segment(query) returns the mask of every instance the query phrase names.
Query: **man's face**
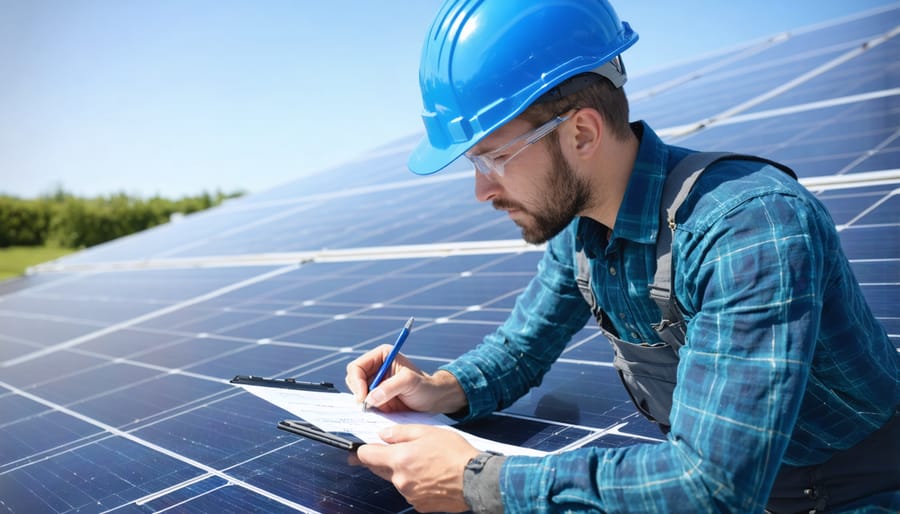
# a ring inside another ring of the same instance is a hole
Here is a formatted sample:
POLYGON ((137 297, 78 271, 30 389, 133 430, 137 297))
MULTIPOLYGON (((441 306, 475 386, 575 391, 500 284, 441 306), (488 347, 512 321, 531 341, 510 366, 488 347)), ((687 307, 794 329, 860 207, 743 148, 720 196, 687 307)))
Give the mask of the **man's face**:
MULTIPOLYGON (((512 220, 521 228, 523 240, 533 244, 542 244, 563 230, 579 212, 583 211, 587 204, 590 190, 585 181, 578 176, 562 153, 557 134, 553 134, 528 148, 518 157, 507 164, 503 177, 492 174, 488 177, 476 171, 476 197, 481 201, 491 201, 494 208, 506 211, 512 220)), ((515 120, 508 125, 510 130, 498 131, 497 137, 511 133, 516 134, 513 125, 521 120, 515 120)), ((495 143, 486 138, 488 144, 501 146, 503 140, 498 137, 499 143, 495 143)), ((519 132, 527 131, 527 123, 521 122, 519 126, 526 127, 519 132)))

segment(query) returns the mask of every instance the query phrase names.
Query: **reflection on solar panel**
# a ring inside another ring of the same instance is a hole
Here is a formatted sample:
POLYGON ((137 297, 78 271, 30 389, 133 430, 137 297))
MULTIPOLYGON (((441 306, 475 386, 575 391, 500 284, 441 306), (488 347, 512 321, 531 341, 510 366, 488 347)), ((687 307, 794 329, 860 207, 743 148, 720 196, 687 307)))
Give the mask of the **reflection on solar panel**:
MULTIPOLYGON (((275 430, 286 413, 227 384, 237 373, 343 382, 345 364, 363 351, 391 340, 407 317, 417 317, 415 342, 406 349, 428 372, 471 347, 503 320, 532 273, 540 252, 518 240, 518 229, 502 215, 472 200, 472 174, 461 165, 432 177, 414 177, 405 170, 405 155, 418 136, 391 144, 366 158, 200 214, 70 256, 0 286, 0 506, 15 512, 190 510, 224 512, 397 512, 410 508, 391 486, 362 468, 348 466, 344 452, 275 430)), ((896 38, 900 7, 895 6, 704 58, 699 62, 632 79, 628 87, 635 116, 647 120, 671 142, 697 148, 761 154, 790 164, 831 210, 864 293, 895 343, 900 345, 900 250, 900 165, 900 38, 896 38)), ((612 351, 590 324, 579 333, 541 385, 507 410, 470 428, 481 435, 537 448, 554 449, 572 445, 616 446, 659 440, 659 431, 636 414, 611 367, 612 351)))

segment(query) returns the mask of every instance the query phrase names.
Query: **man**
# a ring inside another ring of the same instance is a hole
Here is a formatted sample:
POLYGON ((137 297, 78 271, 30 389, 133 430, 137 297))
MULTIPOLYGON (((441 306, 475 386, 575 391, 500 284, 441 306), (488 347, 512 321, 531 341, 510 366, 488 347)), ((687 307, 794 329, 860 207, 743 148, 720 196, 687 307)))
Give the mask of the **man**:
POLYGON ((475 196, 508 213, 529 243, 548 243, 534 279, 518 299, 509 319, 475 349, 429 375, 400 355, 387 378, 366 397, 367 386, 390 348, 380 346, 347 366, 347 384, 359 400, 386 411, 413 410, 448 413, 465 421, 508 406, 538 382, 593 312, 624 363, 618 363, 639 409, 663 428, 665 443, 609 449, 587 448, 541 457, 483 455, 457 435, 431 426, 398 426, 382 436, 386 445, 363 445, 358 451, 358 461, 392 482, 417 510, 496 512, 619 511, 660 512, 791 512, 878 505, 893 509, 900 505, 900 422, 895 413, 900 402, 900 357, 866 304, 824 207, 783 168, 756 160, 725 159, 709 165, 689 190, 667 228, 658 217, 668 174, 694 151, 663 144, 647 124, 629 122, 620 55, 638 38, 604 0, 447 2, 437 15, 425 43, 420 72, 427 136, 408 160, 417 174, 434 173, 464 154, 475 164, 475 196), (664 282, 675 298, 670 304, 654 302, 649 292, 658 268, 657 239, 670 230, 672 273, 664 282), (667 316, 670 306, 682 320, 667 316), (650 373, 629 367, 649 365, 650 373))

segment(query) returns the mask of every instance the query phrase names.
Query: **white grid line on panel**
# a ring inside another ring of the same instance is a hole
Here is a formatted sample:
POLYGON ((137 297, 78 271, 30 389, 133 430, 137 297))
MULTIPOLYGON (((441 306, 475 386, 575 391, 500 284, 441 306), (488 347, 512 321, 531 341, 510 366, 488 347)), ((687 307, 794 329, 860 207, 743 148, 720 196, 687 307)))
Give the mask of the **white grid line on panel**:
POLYGON ((266 490, 255 486, 202 463, 139 437, 65 407, 1 381, 0 386, 18 395, 57 411, 98 427, 104 431, 135 443, 223 479, 230 483, 244 488, 284 505, 306 513, 314 513, 318 512, 279 496, 266 490))
POLYGON ((847 174, 847 172, 853 169, 861 163, 877 153, 882 149, 887 147, 900 137, 900 129, 898 129, 883 141, 862 155, 859 156, 844 167, 836 172, 838 176, 847 174))
POLYGON ((774 98, 819 76, 830 70, 835 68, 872 49, 900 34, 900 25, 886 33, 867 41, 853 49, 777 87, 717 114, 696 122, 666 129, 661 135, 672 137, 682 137, 718 124, 770 99, 774 98))
MULTIPOLYGON (((900 193, 900 188, 899 188, 892 191, 875 202, 863 210, 844 224, 837 226, 837 230, 840 232, 853 225, 858 220, 865 216, 892 198, 900 193)), ((884 225, 888 227, 892 225, 884 225)), ((897 219, 900 219, 899 215, 897 219)))
POLYGON ((807 34, 890 11, 900 8, 900 1, 895 3, 877 7, 840 17, 812 24, 780 33, 765 36, 729 47, 717 49, 698 55, 688 57, 678 61, 670 62, 655 68, 649 68, 631 76, 637 78, 696 62, 730 54, 752 47, 763 44, 773 39, 792 38, 807 34))
POLYGON ((127 320, 61 343, 47 347, 41 350, 20 356, 0 363, 0 367, 8 367, 32 360, 65 348, 70 348, 96 338, 116 331, 178 310, 186 306, 202 302, 241 288, 247 285, 265 280, 297 269, 298 265, 294 264, 270 271, 242 281, 217 289, 213 291, 137 317, 127 320))
POLYGON ((750 45, 723 59, 715 61, 703 67, 674 78, 655 86, 644 89, 628 95, 629 102, 636 102, 640 100, 658 95, 692 81, 703 77, 713 72, 731 65, 744 59, 755 55, 790 39, 790 34, 782 33, 771 37, 759 43, 750 45))
MULTIPOLYGON (((772 109, 734 116, 717 122, 716 125, 727 125, 799 113, 819 109, 866 101, 876 99, 900 95, 900 88, 892 88, 882 90, 812 102, 782 108, 772 109)), ((660 134, 668 136, 674 136, 679 127, 660 130, 660 134)))

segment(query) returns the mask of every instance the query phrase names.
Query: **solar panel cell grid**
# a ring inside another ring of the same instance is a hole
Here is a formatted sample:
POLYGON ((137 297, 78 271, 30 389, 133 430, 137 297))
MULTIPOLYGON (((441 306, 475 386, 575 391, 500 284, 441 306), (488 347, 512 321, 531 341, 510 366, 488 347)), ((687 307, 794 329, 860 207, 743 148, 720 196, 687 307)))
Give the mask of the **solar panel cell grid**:
POLYGON ((806 83, 757 106, 748 112, 786 107, 834 98, 867 93, 889 89, 899 82, 900 64, 897 63, 897 56, 900 52, 900 40, 894 38, 871 48, 857 58, 823 73, 806 83))
POLYGON ((808 72, 839 56, 841 51, 837 49, 792 56, 789 62, 772 62, 771 55, 780 49, 776 46, 753 57, 760 60, 760 65, 755 65, 742 61, 732 68, 721 70, 690 82, 690 87, 676 88, 634 103, 632 110, 635 116, 646 120, 653 126, 663 127, 686 124, 713 116, 768 92, 792 79, 801 73, 808 72))
MULTIPOLYGON (((865 217, 872 207, 877 208, 885 202, 891 202, 895 196, 891 193, 895 187, 891 185, 881 185, 849 190, 827 191, 817 195, 829 211, 836 225, 840 226, 852 222, 858 226, 865 217)), ((895 214, 894 222, 898 221, 895 214)))
POLYGON ((223 207, 186 216, 179 222, 158 226, 141 233, 140 237, 126 237, 95 247, 89 252, 81 252, 64 257, 62 262, 73 263, 108 262, 139 257, 145 258, 166 254, 174 248, 192 244, 218 234, 227 233, 235 227, 239 227, 271 215, 280 215, 285 210, 283 206, 260 207, 252 211, 237 209, 238 201, 225 203, 223 207), (197 223, 197 218, 202 218, 202 222, 197 223))
POLYGON ((80 510, 101 511, 125 505, 145 495, 181 482, 198 474, 197 470, 172 458, 122 438, 114 437, 54 455, 50 458, 8 471, 0 475, 0 490, 4 490, 4 506, 14 512, 67 512, 80 510))
POLYGON ((884 150, 880 146, 891 139, 900 121, 897 96, 892 96, 839 105, 730 124, 721 124, 679 139, 678 145, 694 148, 707 148, 763 155, 791 166, 801 178, 896 168, 896 161, 888 162, 889 166, 873 165, 873 156, 884 150))
POLYGON ((3 327, 4 352, 14 353, 9 359, 23 355, 29 354, 39 348, 44 348, 91 332, 103 326, 96 323, 88 323, 77 320, 61 320, 53 319, 43 316, 13 311, 0 314, 0 323, 3 327), (12 350, 11 346, 19 346, 17 350, 12 350))
POLYGON ((715 50, 708 56, 691 58, 683 62, 665 63, 660 68, 642 72, 628 68, 627 56, 623 56, 629 74, 628 79, 624 87, 632 102, 639 102, 642 98, 656 92, 677 87, 684 82, 690 80, 699 72, 707 73, 730 66, 744 58, 748 55, 762 50, 773 43, 764 40, 751 42, 734 48, 715 50))
POLYGON ((47 410, 44 406, 32 402, 26 406, 16 406, 24 410, 14 412, 26 412, 31 409, 34 413, 20 419, 4 423, 4 438, 0 444, 3 451, 4 461, 3 472, 7 471, 35 457, 55 450, 68 444, 73 444, 95 435, 105 435, 99 428, 61 413, 47 410))
POLYGON ((155 496, 147 501, 142 502, 140 508, 136 505, 125 505, 116 512, 159 512, 167 509, 176 510, 182 509, 187 507, 198 512, 204 512, 237 513, 241 512, 254 513, 293 513, 298 512, 294 508, 277 502, 267 497, 242 489, 235 487, 226 480, 216 477, 211 477, 188 485, 161 496, 155 496))
POLYGON ((851 260, 868 259, 878 259, 888 255, 897 255, 900 248, 898 241, 900 234, 900 225, 884 227, 872 227, 852 228, 842 231, 840 235, 846 254, 851 260))
POLYGON ((900 222, 900 197, 896 194, 892 194, 882 202, 876 205, 865 213, 854 222, 858 225, 888 225, 900 222))

